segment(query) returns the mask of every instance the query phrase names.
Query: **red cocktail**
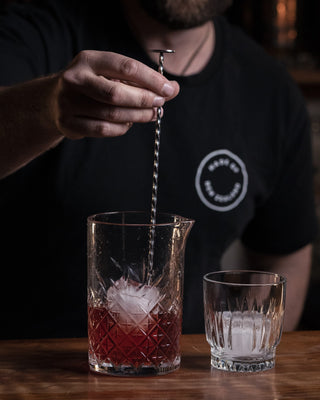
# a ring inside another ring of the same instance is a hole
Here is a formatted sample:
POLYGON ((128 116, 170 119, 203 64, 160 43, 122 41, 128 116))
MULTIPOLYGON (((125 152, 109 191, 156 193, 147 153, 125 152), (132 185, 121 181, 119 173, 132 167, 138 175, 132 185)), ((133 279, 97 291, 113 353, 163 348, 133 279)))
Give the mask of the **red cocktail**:
POLYGON ((141 374, 141 369, 147 374, 160 369, 167 373, 167 365, 173 370, 180 366, 180 351, 181 315, 174 312, 163 312, 143 314, 136 314, 126 315, 122 312, 116 312, 109 310, 105 307, 92 307, 88 306, 89 361, 91 365, 98 365, 109 372, 122 373, 124 369, 132 369, 132 373, 137 373, 141 374), (176 368, 172 368, 173 364, 176 368))

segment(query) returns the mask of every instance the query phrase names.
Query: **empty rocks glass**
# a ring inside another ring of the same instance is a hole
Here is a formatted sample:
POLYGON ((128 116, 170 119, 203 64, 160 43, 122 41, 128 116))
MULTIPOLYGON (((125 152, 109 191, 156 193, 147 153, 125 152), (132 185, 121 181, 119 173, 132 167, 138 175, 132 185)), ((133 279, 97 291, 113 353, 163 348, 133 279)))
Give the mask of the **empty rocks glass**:
POLYGON ((276 349, 281 337, 285 306, 285 296, 286 280, 282 276, 267 272, 235 270, 209 273, 204 276, 204 312, 206 337, 211 349, 211 366, 221 370, 241 372, 253 372, 266 370, 274 367, 276 349))

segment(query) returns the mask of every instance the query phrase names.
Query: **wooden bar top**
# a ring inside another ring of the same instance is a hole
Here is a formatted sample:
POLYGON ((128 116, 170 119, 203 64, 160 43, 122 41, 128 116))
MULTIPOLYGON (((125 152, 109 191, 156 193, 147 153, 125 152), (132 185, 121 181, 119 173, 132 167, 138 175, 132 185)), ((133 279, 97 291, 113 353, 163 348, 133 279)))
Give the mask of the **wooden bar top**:
POLYGON ((274 369, 258 373, 236 373, 211 370, 210 363, 210 350, 204 335, 182 335, 182 364, 179 370, 169 374, 157 377, 111 377, 89 372, 87 361, 87 339, 56 339, 0 341, 0 400, 67 400, 71 399, 78 400, 146 399, 150 400, 157 399, 206 399, 240 400, 245 399, 265 400, 296 399, 320 399, 320 331, 298 331, 284 334, 277 350, 276 365, 274 369))

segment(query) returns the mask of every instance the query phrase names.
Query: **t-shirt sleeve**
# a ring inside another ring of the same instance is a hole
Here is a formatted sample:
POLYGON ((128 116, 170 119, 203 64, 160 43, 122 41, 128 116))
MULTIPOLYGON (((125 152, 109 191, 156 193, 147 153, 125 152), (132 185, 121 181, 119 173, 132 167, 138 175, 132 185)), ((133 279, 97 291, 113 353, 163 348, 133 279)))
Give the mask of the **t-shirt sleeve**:
POLYGON ((56 2, 49 0, 44 0, 36 4, 29 3, 25 4, 13 3, 1 9, 0 14, 0 86, 7 86, 22 82, 58 71, 65 67, 68 62, 72 59, 73 50, 73 30, 76 29, 76 19, 62 7, 60 2, 56 2))
POLYGON ((289 92, 283 96, 287 99, 282 103, 284 118, 278 122, 285 126, 284 133, 281 143, 280 154, 281 160, 274 186, 270 194, 263 204, 256 211, 255 216, 247 226, 242 238, 244 245, 253 250, 266 253, 277 254, 288 254, 301 248, 314 240, 317 233, 317 221, 314 200, 313 175, 310 126, 309 116, 302 96, 297 88, 291 83, 289 92))

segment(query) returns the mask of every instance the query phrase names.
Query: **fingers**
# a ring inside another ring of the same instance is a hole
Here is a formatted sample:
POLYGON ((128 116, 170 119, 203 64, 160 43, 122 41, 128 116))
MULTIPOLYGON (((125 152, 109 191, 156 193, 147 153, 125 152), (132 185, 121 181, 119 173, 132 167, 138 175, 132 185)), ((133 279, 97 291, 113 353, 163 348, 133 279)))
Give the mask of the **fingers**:
POLYGON ((64 84, 69 85, 89 96, 99 101, 127 106, 147 106, 160 105, 176 96, 179 91, 179 86, 176 82, 167 80, 164 76, 140 62, 118 54, 109 52, 89 51, 82 51, 75 59, 70 67, 62 75, 62 80, 64 84))
MULTIPOLYGON (((128 108, 110 107, 105 108, 98 108, 90 112, 90 117, 94 119, 99 119, 111 122, 118 123, 125 123, 129 121, 133 123, 146 123, 151 121, 155 121, 157 117, 157 108, 149 109, 138 109, 128 108)), ((80 116, 86 114, 79 114, 80 116)), ((88 115, 88 112, 85 113, 88 115)))
POLYGON ((143 108, 139 108, 114 106, 96 101, 89 97, 82 95, 76 95, 73 93, 66 94, 68 95, 61 96, 59 106, 60 110, 60 117, 64 120, 68 119, 68 116, 81 117, 103 120, 116 123, 125 123, 129 121, 133 123, 145 123, 156 120, 157 116, 157 107, 143 108))
POLYGON ((61 133, 72 139, 81 138, 85 136, 94 137, 116 136, 124 134, 134 123, 145 123, 156 120, 158 107, 150 108, 131 108, 111 106, 101 103, 82 95, 69 94, 60 97, 59 108, 60 111, 57 124, 61 133))
MULTIPOLYGON (((139 107, 144 108, 159 107, 164 105, 166 98, 157 95, 149 90, 127 84, 121 82, 108 79, 100 75, 98 76, 90 73, 86 70, 82 72, 81 80, 81 84, 77 85, 76 90, 85 95, 101 103, 126 107, 139 107)), ((71 83, 68 80, 67 83, 71 83)))
POLYGON ((56 98, 56 114, 55 121, 60 132, 69 138, 117 136, 124 134, 131 127, 132 123, 140 123, 149 122, 157 118, 157 108, 163 106, 165 102, 175 97, 179 91, 179 85, 175 82, 170 82, 158 72, 137 61, 121 55, 113 53, 93 51, 83 51, 76 57, 68 68, 60 74, 56 98))
POLYGON ((117 79, 128 82, 132 82, 141 87, 148 89, 153 92, 168 99, 174 97, 178 94, 178 86, 176 82, 170 82, 162 75, 153 69, 138 61, 119 54, 110 52, 86 51, 80 53, 79 57, 82 58, 96 75, 101 75, 108 78, 117 79))
POLYGON ((90 118, 82 117, 78 117, 76 118, 72 118, 67 121, 66 120, 63 128, 65 136, 71 139, 77 139, 85 137, 94 137, 98 138, 105 137, 114 137, 124 135, 131 127, 133 123, 114 123, 107 121, 99 120, 95 120, 90 118))
POLYGON ((96 119, 100 119, 106 121, 117 123, 125 123, 129 121, 133 123, 146 123, 151 121, 155 121, 157 117, 157 108, 143 109, 126 108, 112 107, 100 107, 100 106, 90 110, 79 110, 77 116, 83 116, 89 118, 96 119))

